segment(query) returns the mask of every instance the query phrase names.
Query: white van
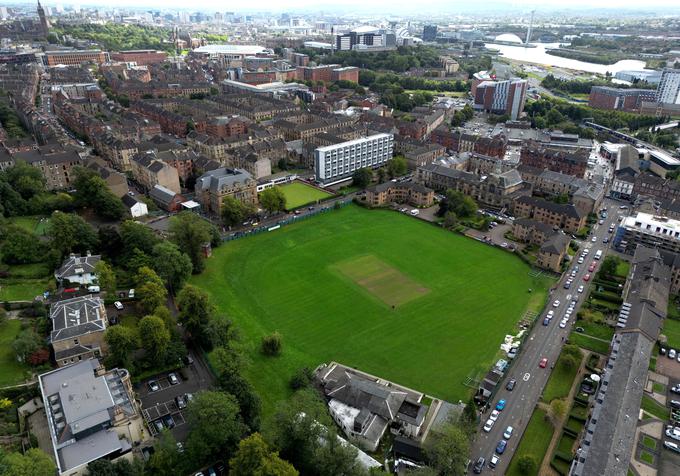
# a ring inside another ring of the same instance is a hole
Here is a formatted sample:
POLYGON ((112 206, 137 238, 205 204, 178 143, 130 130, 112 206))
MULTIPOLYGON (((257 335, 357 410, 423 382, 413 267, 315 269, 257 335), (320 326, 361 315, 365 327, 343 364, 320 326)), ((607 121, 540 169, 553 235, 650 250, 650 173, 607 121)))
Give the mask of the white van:
POLYGON ((96 285, 91 285, 87 287, 87 291, 91 293, 99 293, 100 291, 100 286, 96 285))
POLYGON ((602 250, 597 250, 596 255, 595 253, 594 259, 597 260, 601 259, 602 255, 602 250))
POLYGON ((412 216, 416 216, 419 215, 419 210, 417 209, 412 209, 414 210, 410 210, 412 211, 410 212, 412 216))

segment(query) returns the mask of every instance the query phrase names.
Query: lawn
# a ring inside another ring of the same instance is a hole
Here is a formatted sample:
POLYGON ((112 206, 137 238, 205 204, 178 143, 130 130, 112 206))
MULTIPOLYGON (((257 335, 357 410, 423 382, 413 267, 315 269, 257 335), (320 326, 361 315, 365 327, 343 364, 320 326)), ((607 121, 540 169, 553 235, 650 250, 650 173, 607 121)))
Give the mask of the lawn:
POLYGON ((516 464, 520 456, 527 455, 533 456, 537 464, 536 471, 528 476, 536 475, 549 446, 553 433, 553 426, 546 418, 546 414, 543 410, 535 409, 518 447, 511 462, 507 472, 508 476, 518 476, 523 475, 516 464))
POLYGON ((47 289, 49 280, 45 279, 43 280, 33 280, 11 281, 5 280, 0 282, 0 302, 9 301, 28 301, 32 300, 37 296, 41 294, 47 289))
POLYGON ((215 250, 204 272, 190 280, 210 293, 219 310, 238 324, 251 365, 246 373, 263 400, 265 413, 271 413, 276 402, 288 397, 290 377, 301 367, 313 368, 325 362, 337 361, 450 401, 467 400, 470 390, 462 384, 467 376, 489 369, 506 334, 513 332, 527 308, 537 311, 543 306, 551 279, 529 277, 530 269, 514 255, 394 212, 349 206, 267 233, 230 242, 215 250), (262 337, 277 330, 283 336, 283 354, 278 358, 264 357, 259 351, 262 337))
POLYGON ((642 410, 664 421, 668 420, 670 416, 670 410, 657 402, 651 397, 649 395, 643 394, 641 406, 642 410))
POLYGON ((18 362, 11 344, 15 340, 21 329, 21 322, 15 319, 5 321, 0 327, 0 386, 6 386, 16 384, 23 381, 27 367, 18 362))
POLYGON ((36 233, 37 235, 41 236, 45 235, 46 231, 46 227, 48 220, 44 217, 36 215, 37 216, 23 216, 10 218, 9 221, 14 224, 30 232, 36 233))
POLYGON ((570 334, 569 338, 569 342, 575 344, 584 349, 599 353, 604 355, 608 354, 609 350, 609 346, 610 342, 606 342, 592 337, 588 335, 578 333, 574 331, 570 334))
POLYGON ((666 318, 664 322, 664 326, 662 332, 666 336, 668 340, 667 342, 668 346, 672 347, 677 349, 680 348, 680 321, 674 319, 666 318))
POLYGON ((325 192, 313 187, 300 182, 294 182, 280 187, 286 198, 286 207, 289 211, 311 203, 315 203, 319 200, 330 197, 332 194, 325 192))
POLYGON ((572 368, 567 368, 561 364, 561 360, 562 356, 560 355, 554 369, 551 374, 544 390, 542 400, 547 403, 551 402, 554 399, 559 399, 567 397, 571 388, 582 359, 572 368))

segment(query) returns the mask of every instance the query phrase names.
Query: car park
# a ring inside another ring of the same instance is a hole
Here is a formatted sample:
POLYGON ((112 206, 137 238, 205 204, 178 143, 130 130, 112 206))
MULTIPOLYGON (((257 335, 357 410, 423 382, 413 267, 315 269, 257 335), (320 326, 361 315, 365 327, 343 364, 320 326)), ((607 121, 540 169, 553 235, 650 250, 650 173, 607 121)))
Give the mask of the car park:
POLYGON ((500 455, 503 454, 507 446, 507 441, 505 440, 501 440, 497 445, 496 449, 496 453, 500 455))
POLYGON ((490 415, 489 418, 491 420, 496 421, 500 414, 501 413, 497 410, 493 410, 490 415))
POLYGON ((539 364, 540 369, 541 368, 545 368, 547 365, 547 358, 542 358, 539 364))
POLYGON ((505 408, 506 404, 506 400, 504 399, 500 399, 502 400, 499 400, 496 406, 496 410, 501 411, 505 408))
POLYGON ((505 431, 503 435, 503 438, 507 439, 506 440, 510 439, 512 435, 514 430, 512 426, 508 426, 505 431))
POLYGON ((493 455, 492 455, 489 461, 488 466, 491 468, 495 468, 499 463, 500 462, 500 458, 495 454, 493 455))
POLYGON ((516 384, 516 379, 511 379, 506 385, 506 390, 511 391, 513 390, 516 384))
POLYGON ((484 431, 488 433, 489 432, 490 432, 494 425, 495 421, 490 419, 488 419, 485 424, 483 428, 484 431))
POLYGON ((155 392, 160 390, 160 386, 157 381, 153 380, 148 381, 148 385, 150 392, 155 392))
POLYGON ((483 457, 479 457, 475 463, 473 467, 473 472, 476 474, 481 474, 483 468, 485 463, 485 458, 483 457))

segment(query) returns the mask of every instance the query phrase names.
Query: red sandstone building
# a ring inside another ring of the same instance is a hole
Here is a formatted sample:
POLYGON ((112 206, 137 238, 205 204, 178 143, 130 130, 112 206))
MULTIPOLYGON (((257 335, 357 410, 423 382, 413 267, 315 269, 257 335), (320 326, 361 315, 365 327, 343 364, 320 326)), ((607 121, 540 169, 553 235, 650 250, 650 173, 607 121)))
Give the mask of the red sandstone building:
POLYGON ((139 65, 159 64, 165 61, 167 57, 167 53, 161 51, 149 50, 128 50, 114 53, 111 53, 111 58, 113 61, 130 62, 135 62, 139 65))
POLYGON ((647 89, 624 89, 601 86, 593 86, 590 93, 589 102, 590 107, 607 110, 620 110, 628 112, 638 112, 643 102, 655 102, 656 91, 647 89))
POLYGON ((108 53, 98 50, 71 50, 67 51, 51 51, 45 53, 45 58, 48 66, 55 66, 59 65, 76 66, 85 63, 91 62, 101 64, 110 60, 108 53))

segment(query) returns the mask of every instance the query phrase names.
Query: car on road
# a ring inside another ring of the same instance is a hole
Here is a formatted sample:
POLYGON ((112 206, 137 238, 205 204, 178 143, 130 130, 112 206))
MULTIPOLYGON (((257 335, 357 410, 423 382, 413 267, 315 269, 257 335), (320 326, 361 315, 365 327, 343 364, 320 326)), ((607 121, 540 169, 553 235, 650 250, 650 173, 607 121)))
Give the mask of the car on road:
POLYGON ((491 468, 495 468, 499 463, 500 462, 500 458, 495 454, 493 455, 492 455, 489 461, 488 466, 491 468))
POLYGON ((554 311, 553 310, 549 310, 546 316, 547 317, 551 319, 554 315, 554 311))
POLYGON ((549 317, 545 317, 543 321, 543 325, 546 326, 548 326, 550 322, 551 319, 549 317))
POLYGON ((475 463, 473 467, 473 470, 474 474, 481 474, 483 468, 485 463, 485 458, 483 457, 479 457, 475 463))
POLYGON ((557 308, 558 306, 559 308, 560 302, 559 300, 555 300, 553 303, 553 307, 557 308))
POLYGON ((666 447, 668 449, 677 453, 680 453, 680 446, 677 444, 673 442, 668 441, 664 441, 664 447, 666 447))
POLYGON ((583 278, 583 280, 587 282, 588 281, 589 281, 591 276, 590 274, 586 274, 583 278))
POLYGON ((149 389, 151 392, 155 392, 160 390, 160 386, 157 381, 153 380, 150 380, 147 385, 148 385, 149 389))
POLYGON ((114 303, 114 307, 118 310, 123 310, 124 306, 123 305, 120 301, 115 301, 114 303))
POLYGON ((490 415, 489 418, 491 420, 496 421, 500 414, 500 412, 496 410, 493 410, 490 415))
POLYGON ((175 372, 168 374, 168 379, 171 385, 176 385, 180 383, 179 379, 175 373, 173 373, 175 372))
POLYGON ((565 328, 568 322, 568 320, 567 319, 563 319, 563 321, 562 319, 559 325, 560 328, 565 328))
POLYGON ((501 411, 506 407, 506 400, 504 399, 500 399, 502 400, 499 400, 496 406, 496 410, 501 411))
POLYGON ((500 440, 498 444, 497 445, 496 450, 495 450, 497 454, 502 455, 504 452, 507 446, 507 441, 505 440, 500 440))
POLYGON ((494 425, 495 421, 490 419, 488 419, 485 424, 483 428, 484 431, 488 433, 489 432, 490 432, 494 425))
POLYGON ((190 365, 194 363, 194 361, 193 357, 189 354, 187 354, 184 358, 184 362, 188 365, 190 365))
POLYGON ((512 378, 506 385, 506 390, 511 391, 513 390, 516 384, 516 379, 512 378))
POLYGON ((506 440, 510 439, 512 435, 514 430, 512 426, 508 426, 505 431, 503 435, 503 438, 507 439, 506 440))
POLYGON ((548 362, 547 358, 542 358, 539 364, 540 369, 541 368, 545 368, 547 366, 547 362, 548 362))
POLYGON ((591 242, 595 243, 596 241, 597 243, 597 236, 593 236, 591 240, 591 242))

